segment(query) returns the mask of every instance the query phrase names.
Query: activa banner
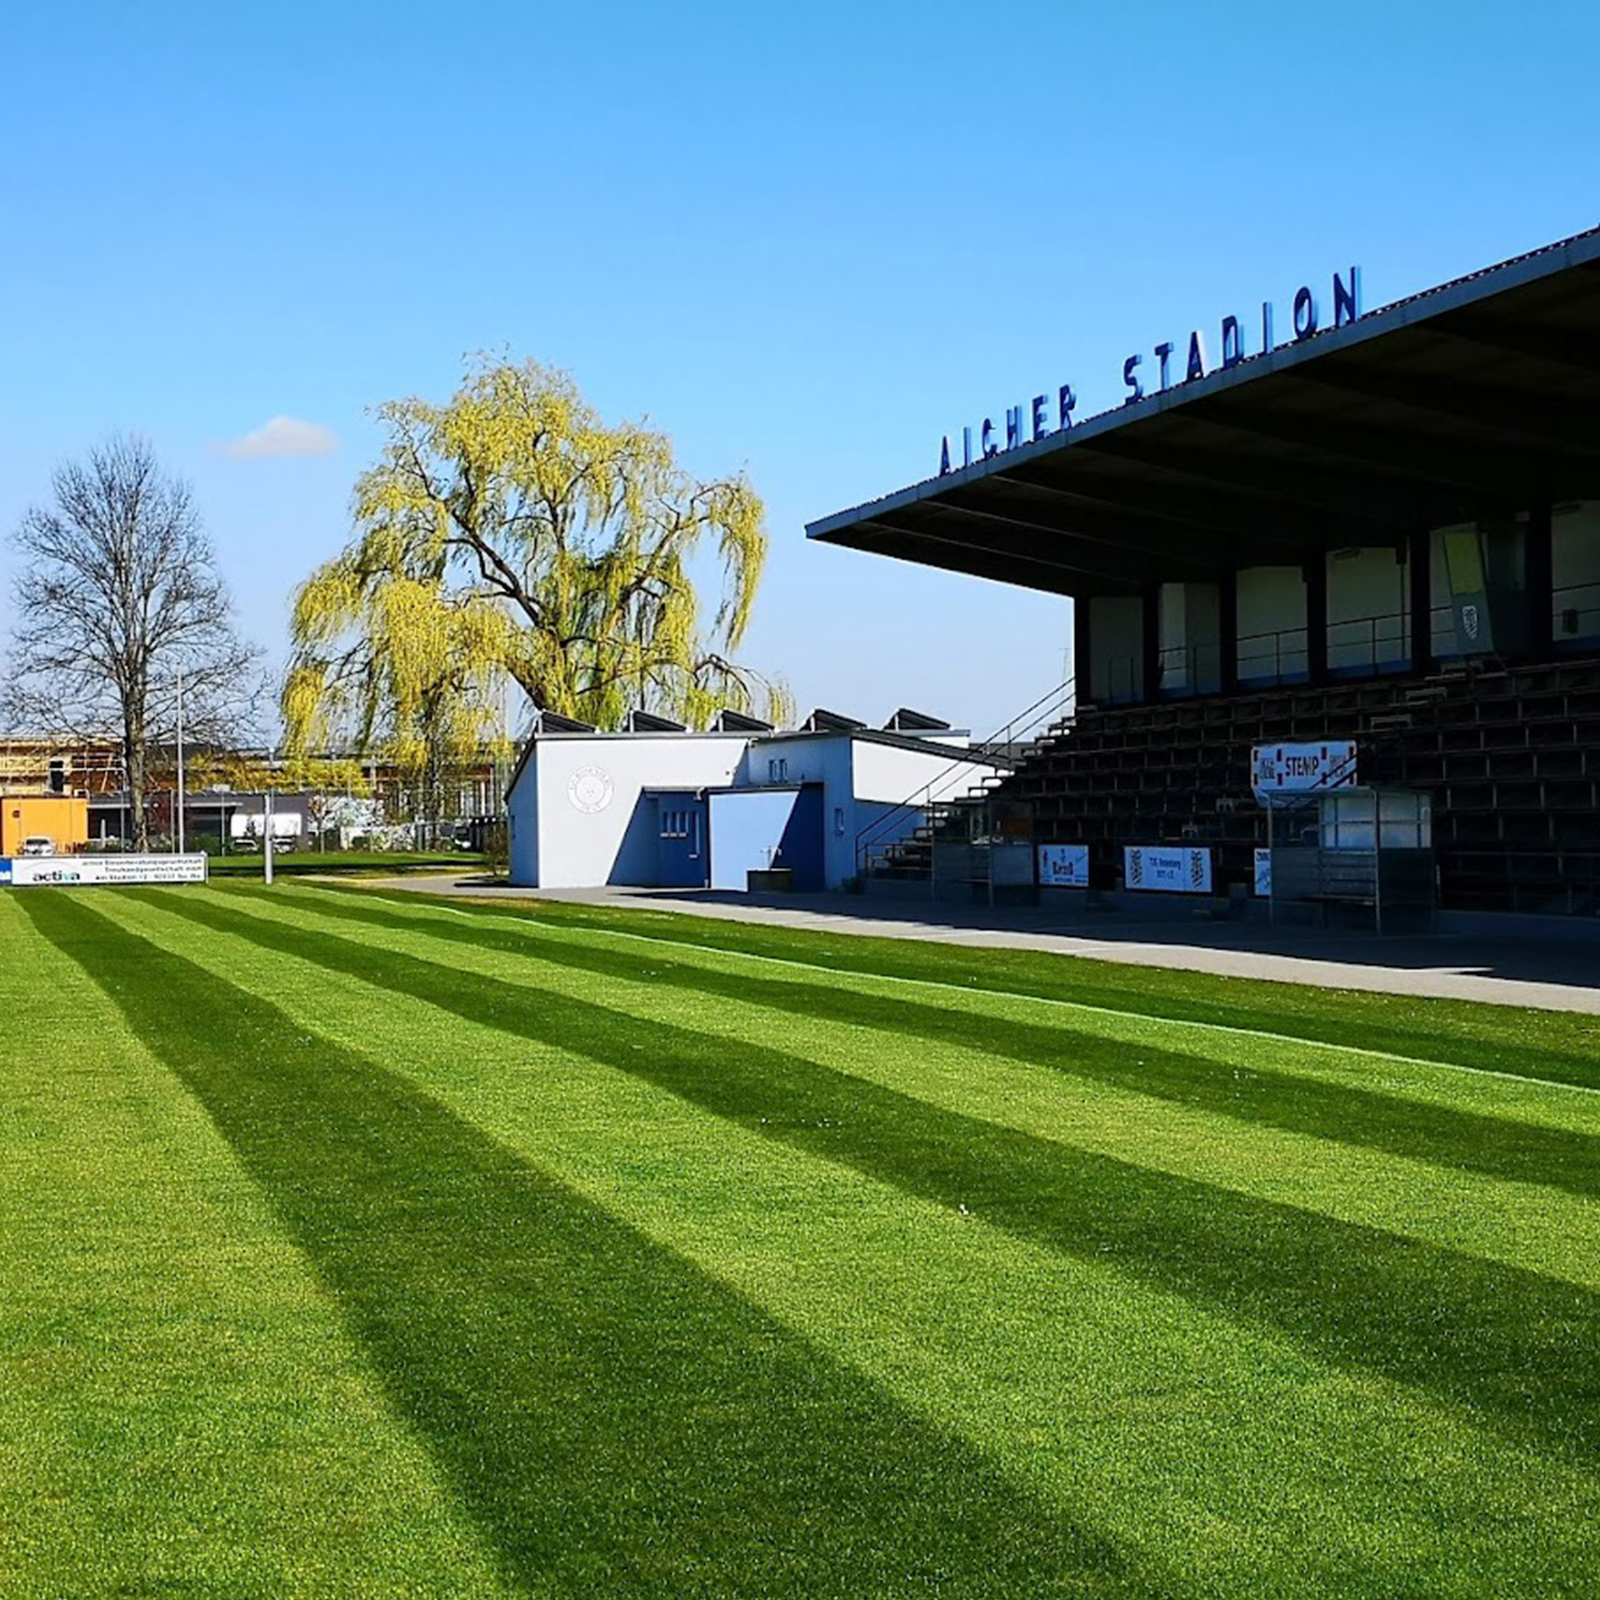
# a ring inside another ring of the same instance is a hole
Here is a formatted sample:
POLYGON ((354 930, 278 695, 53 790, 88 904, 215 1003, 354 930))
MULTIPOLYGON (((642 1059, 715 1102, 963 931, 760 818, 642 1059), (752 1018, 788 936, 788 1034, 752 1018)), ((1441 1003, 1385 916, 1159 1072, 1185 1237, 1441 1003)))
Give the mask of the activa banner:
POLYGON ((1251 758, 1252 786, 1257 799, 1265 801, 1276 795, 1341 788, 1356 783, 1357 749, 1355 741, 1325 741, 1318 743, 1283 744, 1253 748, 1251 758))
POLYGON ((1087 888, 1089 872, 1089 854, 1087 845, 1057 844, 1037 846, 1038 870, 1038 883, 1042 886, 1073 888, 1087 888))
POLYGON ((1210 893, 1212 886, 1211 849, 1204 847, 1149 847, 1131 846, 1124 848, 1124 887, 1130 889, 1191 893, 1210 893))
POLYGON ((204 882, 207 878, 208 856, 201 854, 178 855, 122 855, 17 857, 0 864, 0 883, 24 886, 127 885, 159 883, 204 882))

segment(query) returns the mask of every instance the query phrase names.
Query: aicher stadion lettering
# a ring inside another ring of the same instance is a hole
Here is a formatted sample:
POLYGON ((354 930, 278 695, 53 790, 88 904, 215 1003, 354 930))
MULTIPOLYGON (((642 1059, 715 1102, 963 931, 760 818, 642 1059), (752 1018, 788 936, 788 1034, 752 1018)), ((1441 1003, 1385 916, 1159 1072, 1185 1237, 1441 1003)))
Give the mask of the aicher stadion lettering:
MULTIPOLYGON (((1036 394, 1029 405, 1006 408, 1003 446, 994 420, 985 417, 979 428, 975 454, 973 427, 963 427, 960 466, 967 466, 1072 427, 1077 398, 1071 383, 1060 384, 1055 396, 1055 424, 1050 425, 1051 395, 1036 394)), ((1360 267, 1350 268, 1347 278, 1335 272, 1332 279, 1333 325, 1336 329, 1359 318, 1360 267)), ((1292 308, 1293 343, 1310 338, 1320 330, 1318 299, 1308 285, 1295 291, 1292 308)), ((1225 370, 1241 363, 1250 353, 1240 319, 1231 315, 1223 317, 1220 332, 1220 367, 1225 370)), ((1136 404, 1148 397, 1140 370, 1144 363, 1144 353, 1133 353, 1123 362, 1124 404, 1136 404)), ((1181 384, 1203 378, 1208 370, 1203 334, 1197 329, 1190 333, 1181 384)), ((1164 341, 1152 347, 1157 369, 1158 393, 1172 390, 1174 345, 1164 341)), ((1276 348, 1272 302, 1266 300, 1261 307, 1261 354, 1276 348)), ((948 434, 941 442, 939 476, 956 470, 948 434)))

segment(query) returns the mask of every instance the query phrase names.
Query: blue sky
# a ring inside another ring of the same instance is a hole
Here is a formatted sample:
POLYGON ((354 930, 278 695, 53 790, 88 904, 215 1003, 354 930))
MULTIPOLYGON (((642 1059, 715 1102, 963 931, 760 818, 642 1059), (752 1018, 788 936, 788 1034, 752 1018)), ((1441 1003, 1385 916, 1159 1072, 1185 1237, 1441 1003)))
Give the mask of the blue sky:
POLYGON ((744 657, 787 676, 801 701, 877 718, 906 702, 987 730, 1059 680, 1068 627, 1062 600, 807 544, 803 523, 932 474, 941 435, 1070 379, 1087 414, 1119 401, 1122 357, 1172 338, 1275 299, 1282 325, 1294 287, 1360 261, 1369 307, 1600 222, 1600 145, 1592 126, 1600 6, 1495 4, 739 5, 336 4, 228 7, 156 3, 12 8, 0 119, 0 528, 46 494, 51 467, 113 429, 140 429, 194 486, 249 633, 281 659, 289 589, 345 540, 351 481, 377 450, 368 407, 399 394, 448 395, 469 351, 502 349, 568 368, 604 414, 651 417, 698 474, 747 468, 770 508, 771 563, 744 657), (283 415, 330 431, 334 454, 236 459, 218 449, 283 415))

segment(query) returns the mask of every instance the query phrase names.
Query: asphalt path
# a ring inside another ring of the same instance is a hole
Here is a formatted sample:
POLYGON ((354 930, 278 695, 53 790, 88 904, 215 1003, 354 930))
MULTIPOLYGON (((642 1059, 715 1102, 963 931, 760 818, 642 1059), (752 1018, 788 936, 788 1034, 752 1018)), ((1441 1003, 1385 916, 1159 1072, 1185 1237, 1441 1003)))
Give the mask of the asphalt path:
POLYGON ((1134 964, 1399 995, 1472 1000, 1495 1004, 1600 1014, 1600 942, 1491 939, 1463 936, 1379 937, 1370 933, 1275 927, 1257 922, 1146 916, 1124 911, 1065 913, 1053 908, 996 908, 845 895, 759 895, 618 887, 590 890, 531 890, 454 874, 418 874, 363 882, 373 889, 478 900, 545 901, 640 908, 854 935, 919 939, 982 948, 1020 948, 1134 964))

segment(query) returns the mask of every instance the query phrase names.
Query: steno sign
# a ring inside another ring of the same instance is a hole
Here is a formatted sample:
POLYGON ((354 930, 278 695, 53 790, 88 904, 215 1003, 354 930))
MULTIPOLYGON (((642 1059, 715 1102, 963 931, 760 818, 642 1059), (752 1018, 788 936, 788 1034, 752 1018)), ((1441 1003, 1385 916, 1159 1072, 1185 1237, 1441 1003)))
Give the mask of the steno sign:
POLYGON ((1252 787, 1259 800, 1275 795, 1341 788, 1356 783, 1357 746, 1353 741, 1330 741, 1318 743, 1282 744, 1252 748, 1252 787))

